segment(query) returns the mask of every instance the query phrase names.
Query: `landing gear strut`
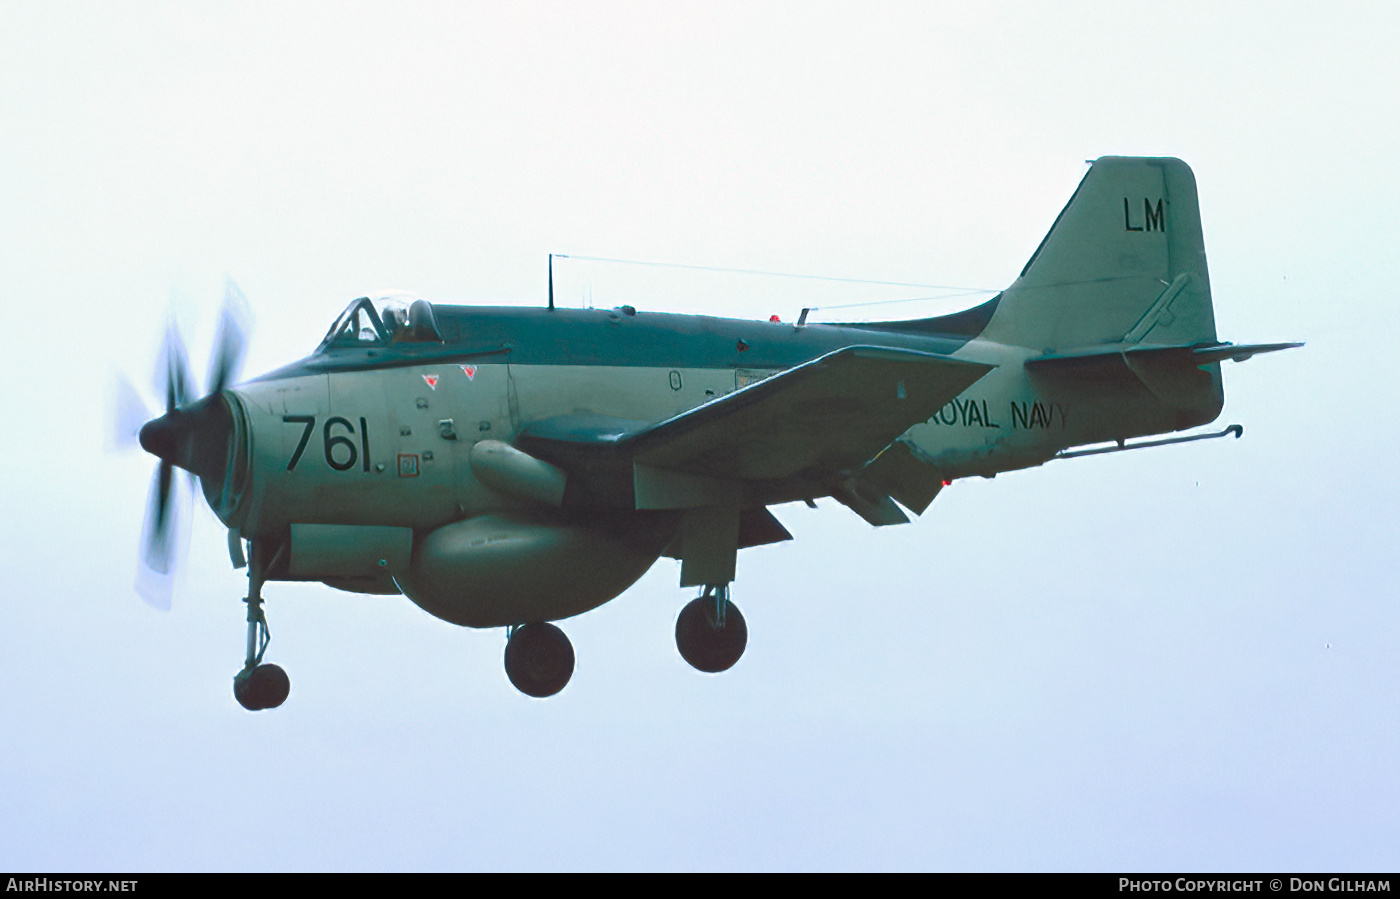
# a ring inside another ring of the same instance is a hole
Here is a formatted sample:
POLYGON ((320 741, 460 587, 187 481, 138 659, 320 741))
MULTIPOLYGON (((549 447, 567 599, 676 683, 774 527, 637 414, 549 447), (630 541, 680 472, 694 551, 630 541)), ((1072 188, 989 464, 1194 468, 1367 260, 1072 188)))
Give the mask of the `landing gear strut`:
POLYGON ((737 607, 728 598, 728 585, 706 587, 702 595, 685 606, 678 617, 675 632, 677 648, 685 661, 698 670, 709 673, 722 672, 733 666, 740 658, 746 646, 747 630, 745 620, 737 607))
POLYGON ((575 658, 572 646, 566 635, 558 627, 546 622, 536 622, 515 627, 510 630, 504 658, 506 672, 513 685, 522 692, 532 697, 541 698, 552 696, 564 688, 573 673, 575 658))
POLYGON ((266 572, 278 561, 285 547, 279 546, 271 561, 266 559, 266 546, 254 542, 249 567, 250 588, 247 602, 247 649, 244 668, 234 677, 234 695, 239 704, 251 712, 278 707, 287 699, 290 689, 290 679, 282 668, 274 664, 262 664, 262 658, 271 639, 262 606, 261 588, 266 578, 266 572))

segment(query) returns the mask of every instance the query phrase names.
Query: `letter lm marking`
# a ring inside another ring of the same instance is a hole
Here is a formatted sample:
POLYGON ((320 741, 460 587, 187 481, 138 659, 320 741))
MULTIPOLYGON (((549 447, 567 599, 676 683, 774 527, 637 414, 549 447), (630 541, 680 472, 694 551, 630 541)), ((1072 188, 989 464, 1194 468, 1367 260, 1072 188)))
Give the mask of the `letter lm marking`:
POLYGON ((1129 198, 1123 196, 1123 209, 1125 230, 1135 232, 1165 232, 1165 221, 1164 202, 1162 198, 1157 198, 1154 204, 1151 199, 1143 197, 1143 215, 1142 224, 1132 224, 1129 198))

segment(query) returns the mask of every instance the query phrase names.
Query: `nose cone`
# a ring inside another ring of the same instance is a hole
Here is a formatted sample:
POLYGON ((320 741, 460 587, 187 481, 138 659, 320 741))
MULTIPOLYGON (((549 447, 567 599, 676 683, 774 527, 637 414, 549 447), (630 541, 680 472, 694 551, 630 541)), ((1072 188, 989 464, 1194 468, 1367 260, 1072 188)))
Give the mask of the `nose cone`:
POLYGON ((186 417, 177 410, 146 423, 139 432, 139 442, 143 449, 161 459, 174 464, 180 464, 177 455, 182 436, 188 431, 188 424, 181 420, 186 417))
POLYGON ((224 399, 216 394, 170 412, 145 424, 139 432, 139 442, 144 449, 162 460, 191 472, 203 479, 223 480, 228 462, 228 447, 233 428, 231 415, 224 399))

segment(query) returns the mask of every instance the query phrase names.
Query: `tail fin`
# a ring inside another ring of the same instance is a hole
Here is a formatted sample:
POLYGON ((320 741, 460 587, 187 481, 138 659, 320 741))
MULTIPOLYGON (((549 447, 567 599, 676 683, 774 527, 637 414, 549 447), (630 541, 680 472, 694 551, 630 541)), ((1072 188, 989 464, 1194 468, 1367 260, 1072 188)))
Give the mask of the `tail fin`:
POLYGON ((1096 160, 1017 280, 1003 293, 983 336, 988 339, 1045 351, 1071 351, 1103 345, 1183 346, 1217 341, 1195 181, 1189 166, 1175 158, 1106 157, 1096 160))

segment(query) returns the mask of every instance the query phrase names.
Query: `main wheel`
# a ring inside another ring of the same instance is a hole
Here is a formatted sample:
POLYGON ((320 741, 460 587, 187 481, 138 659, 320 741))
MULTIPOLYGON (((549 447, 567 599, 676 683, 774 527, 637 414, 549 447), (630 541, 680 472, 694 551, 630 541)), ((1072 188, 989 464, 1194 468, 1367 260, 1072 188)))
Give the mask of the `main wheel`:
POLYGON ((717 623, 717 599, 711 595, 695 599, 684 607, 677 619, 675 635, 677 647, 682 657, 693 667, 703 672, 714 673, 725 671, 738 661, 745 649, 747 640, 746 622, 736 605, 726 601, 723 627, 717 623))
POLYGON ((562 690, 571 678, 575 662, 574 650, 567 637, 557 626, 544 622, 536 622, 517 627, 507 643, 504 657, 506 672, 513 685, 522 692, 532 697, 541 698, 552 696, 562 690))
POLYGON ((273 664, 261 664, 245 675, 242 673, 234 678, 234 693, 237 700, 246 710, 255 711, 279 707, 287 699, 290 689, 289 677, 280 666, 273 664))

